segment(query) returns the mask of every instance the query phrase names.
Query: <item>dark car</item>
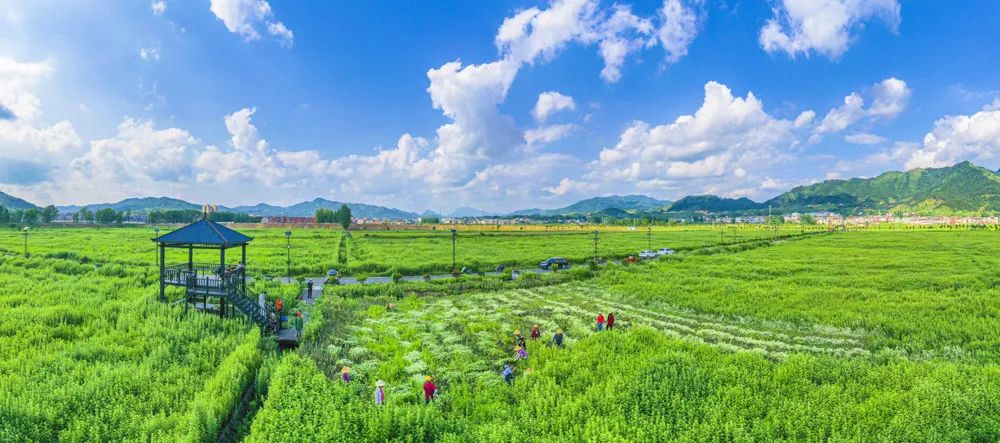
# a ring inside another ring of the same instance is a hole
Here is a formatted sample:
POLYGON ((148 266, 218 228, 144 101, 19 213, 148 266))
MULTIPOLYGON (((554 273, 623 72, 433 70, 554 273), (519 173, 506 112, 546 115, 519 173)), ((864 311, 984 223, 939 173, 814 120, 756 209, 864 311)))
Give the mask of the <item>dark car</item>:
POLYGON ((550 269, 554 264, 561 268, 565 268, 569 267, 569 263, 567 259, 559 257, 553 257, 548 259, 541 262, 540 267, 544 269, 550 269))

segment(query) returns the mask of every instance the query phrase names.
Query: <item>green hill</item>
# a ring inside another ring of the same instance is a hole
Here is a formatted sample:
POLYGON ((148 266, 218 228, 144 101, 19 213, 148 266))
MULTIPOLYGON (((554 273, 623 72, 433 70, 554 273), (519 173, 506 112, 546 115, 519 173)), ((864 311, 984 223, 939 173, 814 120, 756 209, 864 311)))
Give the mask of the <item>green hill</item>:
POLYGON ((830 180, 807 186, 799 186, 765 203, 786 211, 815 211, 826 210, 842 212, 885 212, 910 212, 930 215, 973 214, 991 214, 1000 213, 1000 174, 966 161, 949 167, 910 170, 905 172, 887 172, 873 178, 841 180, 830 180))
POLYGON ((544 215, 590 214, 602 211, 611 208, 619 209, 625 211, 642 211, 659 210, 669 205, 672 202, 659 200, 643 195, 629 195, 623 196, 613 195, 604 197, 595 197, 579 201, 563 208, 542 211, 544 215))
POLYGON ((38 208, 39 207, 29 202, 2 192, 0 192, 0 205, 14 210, 23 210, 27 209, 38 208))
POLYGON ((706 211, 715 213, 722 212, 740 212, 753 210, 761 208, 761 204, 744 197, 738 199, 724 198, 713 195, 700 195, 696 196, 688 196, 681 199, 674 203, 669 207, 668 212, 699 211, 706 211))

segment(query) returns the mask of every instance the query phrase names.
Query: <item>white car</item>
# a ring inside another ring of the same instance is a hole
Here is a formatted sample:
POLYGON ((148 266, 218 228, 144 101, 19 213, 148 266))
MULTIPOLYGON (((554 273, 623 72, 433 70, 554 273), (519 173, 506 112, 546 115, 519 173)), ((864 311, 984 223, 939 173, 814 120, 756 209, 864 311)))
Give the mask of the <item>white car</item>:
POLYGON ((669 248, 662 248, 657 251, 658 256, 659 255, 671 255, 675 254, 675 251, 669 248))
POLYGON ((650 250, 644 250, 639 253, 639 257, 642 258, 653 258, 657 257, 657 253, 654 252, 650 250))

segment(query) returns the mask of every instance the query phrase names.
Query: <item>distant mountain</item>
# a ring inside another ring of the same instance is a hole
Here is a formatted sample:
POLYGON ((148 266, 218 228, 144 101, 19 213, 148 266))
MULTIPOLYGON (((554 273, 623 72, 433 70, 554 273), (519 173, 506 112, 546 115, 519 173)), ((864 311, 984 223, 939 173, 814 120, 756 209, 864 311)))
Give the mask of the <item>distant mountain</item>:
POLYGON ((834 211, 876 211, 909 212, 925 214, 953 214, 958 213, 973 214, 1000 213, 1000 174, 966 161, 949 167, 910 170, 905 172, 887 172, 873 178, 841 180, 830 180, 806 186, 799 186, 764 203, 784 210, 807 211, 827 210, 834 211))
POLYGON ((592 214, 610 208, 614 208, 626 211, 653 211, 660 210, 670 205, 671 201, 658 200, 647 196, 639 195, 631 195, 621 196, 614 195, 603 197, 595 197, 579 201, 563 208, 542 211, 544 215, 592 214))
POLYGON ((488 217, 498 215, 497 213, 489 212, 469 207, 460 207, 451 212, 449 216, 454 218, 473 217, 488 217))
POLYGON ((544 210, 537 208, 526 209, 518 210, 511 212, 507 215, 514 216, 523 216, 538 215, 543 214, 544 210))
MULTIPOLYGON (((128 198, 116 203, 102 203, 85 205, 89 210, 94 211, 102 209, 109 208, 122 212, 128 211, 133 213, 148 212, 156 210, 201 210, 201 205, 199 205, 178 199, 166 197, 145 197, 143 198, 128 198)), ((71 205, 57 207, 61 213, 77 213, 82 206, 71 205)))
POLYGON ((687 196, 670 205, 668 212, 696 211, 721 212, 740 212, 752 210, 761 208, 761 204, 744 197, 738 199, 724 198, 713 195, 699 195, 695 196, 687 196))
POLYGON ((27 201, 10 195, 2 192, 0 192, 0 205, 9 208, 7 209, 22 210, 35 208, 39 207, 27 201))
MULTIPOLYGON (((275 216, 280 215, 300 217, 314 216, 316 209, 329 209, 338 210, 343 203, 319 198, 309 201, 300 203, 286 207, 280 207, 261 203, 254 206, 240 206, 231 209, 236 212, 244 212, 252 215, 267 216, 275 216)), ((346 203, 354 217, 363 218, 398 219, 413 220, 419 218, 417 214, 392 208, 360 203, 346 203)))

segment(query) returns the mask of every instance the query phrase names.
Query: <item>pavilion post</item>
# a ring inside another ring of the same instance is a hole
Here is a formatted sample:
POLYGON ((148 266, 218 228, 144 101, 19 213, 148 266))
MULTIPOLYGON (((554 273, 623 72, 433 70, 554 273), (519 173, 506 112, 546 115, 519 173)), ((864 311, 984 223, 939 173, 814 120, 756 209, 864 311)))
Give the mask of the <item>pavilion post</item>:
POLYGON ((160 278, 159 295, 161 301, 165 301, 165 267, 164 263, 165 253, 165 248, 163 244, 159 244, 159 265, 160 278))
POLYGON ((193 270, 193 246, 189 245, 189 256, 188 267, 189 273, 194 271, 193 270))

